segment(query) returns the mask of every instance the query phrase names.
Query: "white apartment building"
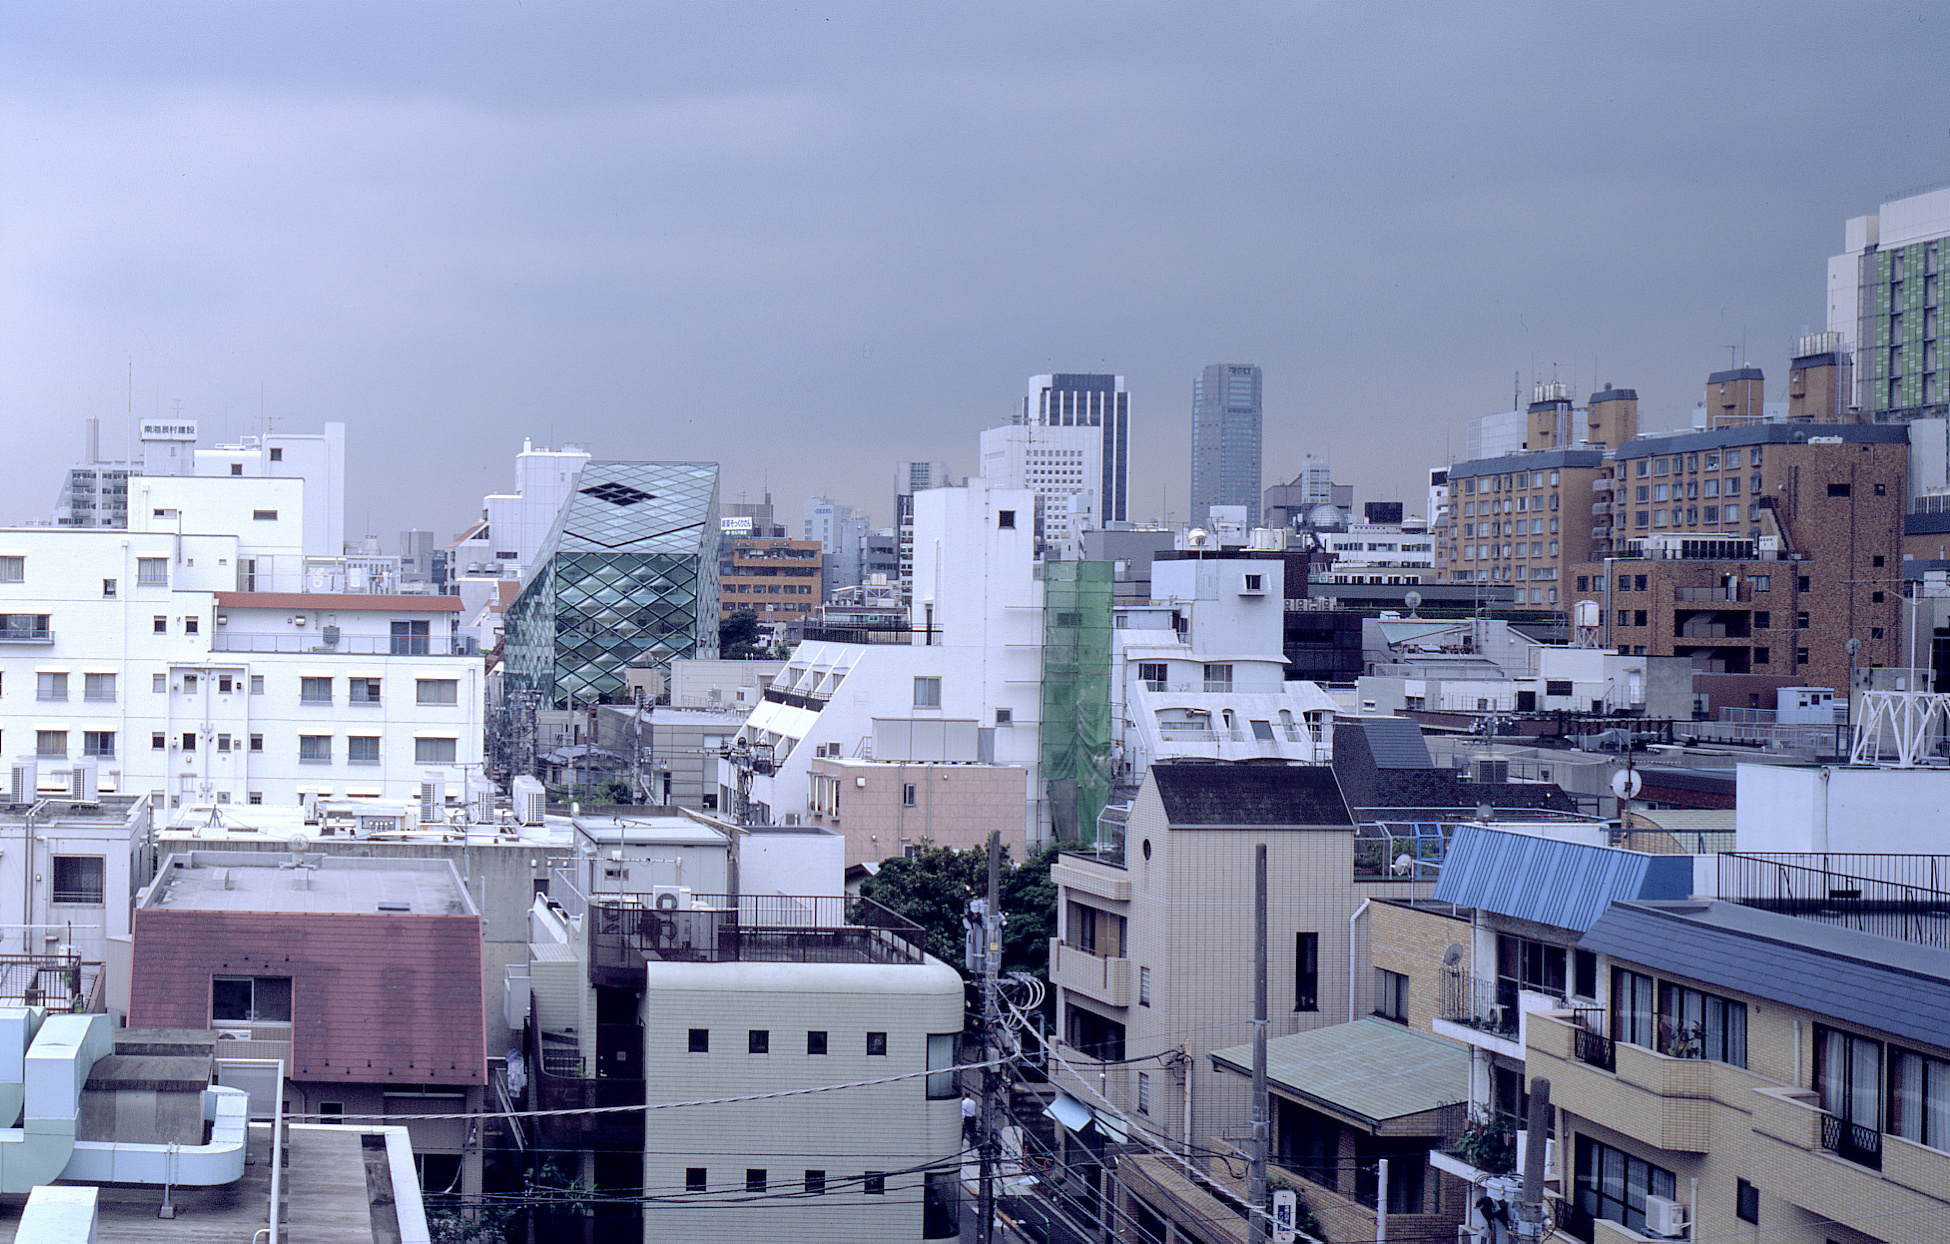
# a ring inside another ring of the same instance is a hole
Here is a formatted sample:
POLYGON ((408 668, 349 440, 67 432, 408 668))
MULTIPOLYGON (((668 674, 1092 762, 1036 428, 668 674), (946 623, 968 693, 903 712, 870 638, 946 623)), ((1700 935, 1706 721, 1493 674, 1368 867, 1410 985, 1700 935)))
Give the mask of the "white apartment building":
POLYGON ((1081 534, 1127 520, 1128 395, 1121 375, 1056 374, 1031 377, 1022 410, 1008 425, 983 431, 980 438, 981 474, 996 488, 1034 490, 1042 504, 1040 536, 1053 560, 1081 557, 1081 534))
POLYGON ((526 438, 515 462, 515 490, 483 496, 481 519, 468 528, 450 547, 449 579, 457 580, 470 617, 496 596, 498 583, 505 581, 521 582, 535 562, 564 503, 574 492, 582 467, 590 460, 590 453, 567 443, 558 450, 536 447, 526 438))
POLYGON ((145 477, 136 483, 131 529, 25 528, 0 530, 0 748, 32 769, 32 787, 148 795, 158 803, 295 803, 308 794, 413 798, 429 770, 458 778, 481 760, 481 663, 454 641, 454 598, 302 593, 302 482, 270 479, 208 480, 145 477), (205 533, 265 529, 262 545, 248 535, 205 533))
POLYGON ((1433 573, 1435 558, 1435 539, 1425 527, 1400 524, 1353 524, 1345 531, 1320 533, 1319 539, 1325 550, 1335 556, 1322 581, 1338 583, 1416 583, 1436 581, 1433 573))

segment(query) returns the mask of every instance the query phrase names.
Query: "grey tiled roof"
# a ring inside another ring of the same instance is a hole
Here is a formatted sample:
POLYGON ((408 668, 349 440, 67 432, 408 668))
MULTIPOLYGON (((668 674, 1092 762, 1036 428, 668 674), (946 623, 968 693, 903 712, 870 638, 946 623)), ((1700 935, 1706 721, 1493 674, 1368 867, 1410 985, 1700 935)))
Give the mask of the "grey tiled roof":
POLYGON ((1614 903, 1578 943, 1624 962, 1794 1007, 1901 1040, 1938 1048, 1950 1048, 1950 952, 1737 904, 1714 902, 1614 903))
MULTIPOLYGON (((1267 1077, 1272 1086, 1375 1125, 1455 1104, 1468 1100, 1469 1053, 1466 1047, 1385 1020, 1369 1018, 1267 1040, 1267 1077)), ((1253 1046, 1248 1043, 1211 1052, 1213 1062, 1241 1074, 1251 1075, 1253 1046)))
POLYGON ((1349 825, 1354 823, 1332 769, 1325 766, 1268 765, 1251 763, 1169 762, 1152 765, 1151 771, 1171 826, 1258 826, 1349 825))

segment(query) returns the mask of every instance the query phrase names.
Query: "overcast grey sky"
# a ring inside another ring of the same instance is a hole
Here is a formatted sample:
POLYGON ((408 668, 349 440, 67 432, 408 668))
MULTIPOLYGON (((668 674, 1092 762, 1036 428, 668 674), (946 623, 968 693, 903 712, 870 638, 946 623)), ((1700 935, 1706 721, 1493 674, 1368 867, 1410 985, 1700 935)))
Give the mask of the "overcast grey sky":
POLYGON ((0 462, 0 521, 46 517, 91 415, 115 450, 133 410, 198 418, 209 442, 260 430, 349 425, 348 536, 427 526, 448 537, 508 485, 520 440, 580 442, 601 457, 717 459, 726 499, 756 499, 767 481, 784 516, 818 490, 890 520, 894 461, 930 457, 972 471, 979 430, 1003 420, 1037 371, 1119 371, 1133 394, 1132 517, 1185 512, 1191 380, 1204 362, 1249 360, 1266 368, 1266 483, 1291 477, 1306 452, 1328 456, 1361 498, 1420 499, 1424 469, 1461 450, 1463 420, 1504 408, 1536 378, 1637 387, 1647 426, 1677 425, 1739 344, 1781 397, 1793 335, 1823 326, 1825 265, 1844 223, 1896 193, 1950 178, 1949 42, 1934 4, 1697 4, 891 4, 163 3, 9 5, 0 18, 0 400, 11 452, 0 462))

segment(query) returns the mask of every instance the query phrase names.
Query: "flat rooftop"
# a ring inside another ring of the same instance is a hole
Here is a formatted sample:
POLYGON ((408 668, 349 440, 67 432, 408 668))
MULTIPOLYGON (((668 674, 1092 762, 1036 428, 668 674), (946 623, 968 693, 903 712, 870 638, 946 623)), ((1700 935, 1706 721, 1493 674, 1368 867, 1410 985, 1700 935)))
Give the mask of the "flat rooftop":
POLYGON ((141 909, 269 912, 328 914, 478 915, 453 865, 444 859, 361 858, 309 853, 275 856, 259 852, 188 851, 167 857, 141 909))

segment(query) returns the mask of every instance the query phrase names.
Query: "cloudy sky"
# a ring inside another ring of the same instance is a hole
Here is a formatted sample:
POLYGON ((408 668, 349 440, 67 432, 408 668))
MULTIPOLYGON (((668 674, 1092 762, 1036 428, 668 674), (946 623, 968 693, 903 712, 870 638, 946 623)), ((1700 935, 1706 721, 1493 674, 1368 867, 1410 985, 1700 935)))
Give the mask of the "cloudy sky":
POLYGON ((197 418, 209 443, 261 430, 349 425, 348 536, 426 526, 449 536, 510 482, 520 441, 578 442, 602 457, 717 459, 727 501, 771 491, 783 515, 822 491, 889 521, 894 461, 927 457, 972 470, 978 431, 1003 420, 1037 371, 1118 371, 1129 378, 1135 443, 1132 516, 1184 515, 1191 379, 1209 361, 1259 362, 1267 375, 1266 483, 1323 454, 1361 498, 1419 498, 1424 469, 1462 451, 1462 425, 1543 379, 1637 387, 1647 427, 1681 423, 1710 372, 1743 351, 1780 397, 1793 336, 1823 326, 1825 266, 1847 217, 1950 176, 1945 16, 1931 4, 1529 4, 740 4, 515 2, 75 3, 9 6, 0 18, 0 208, 0 522, 46 517, 91 415, 118 451, 133 414, 197 418))

